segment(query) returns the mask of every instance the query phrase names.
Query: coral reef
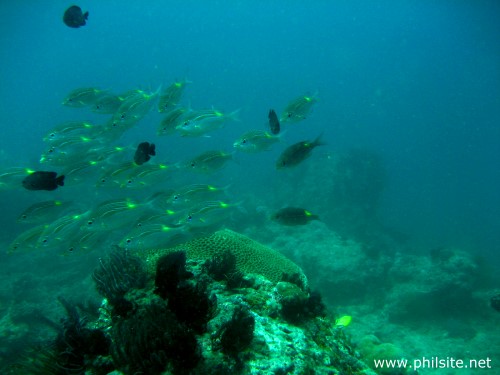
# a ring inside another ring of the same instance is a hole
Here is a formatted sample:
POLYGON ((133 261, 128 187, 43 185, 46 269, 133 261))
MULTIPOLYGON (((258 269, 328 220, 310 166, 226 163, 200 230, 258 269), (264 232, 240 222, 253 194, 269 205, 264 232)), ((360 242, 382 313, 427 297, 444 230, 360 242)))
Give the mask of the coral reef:
MULTIPOLYGON (((236 268, 236 256, 229 250, 227 250, 221 254, 217 254, 203 264, 205 272, 216 281, 226 281, 227 285, 229 289, 241 287, 248 285, 243 277, 243 273, 236 268)), ((286 273, 282 276, 285 277, 286 273)))
POLYGON ((173 296, 180 283, 192 277, 191 273, 187 272, 185 268, 186 264, 186 255, 184 251, 178 251, 170 253, 159 258, 156 265, 155 282, 155 293, 159 295, 162 299, 170 298, 173 296))
POLYGON ((326 308, 321 299, 321 297, 317 292, 313 292, 308 296, 304 296, 296 295, 291 297, 283 298, 281 301, 281 314, 286 321, 295 324, 300 324, 310 319, 318 316, 323 317, 326 315, 326 308))
POLYGON ((109 354, 111 342, 110 338, 100 329, 90 328, 87 323, 87 319, 81 317, 75 305, 60 296, 58 300, 64 308, 67 314, 66 318, 62 319, 62 325, 56 338, 37 351, 25 356, 25 360, 18 364, 10 367, 9 373, 16 374, 21 373, 46 375, 51 374, 56 375, 83 374, 88 367, 92 366, 97 372, 106 373, 112 370, 112 368, 107 361, 93 361, 97 358, 104 358, 109 354))
POLYGON ((168 299, 168 306, 170 311, 175 315, 178 320, 197 333, 200 334, 205 332, 207 323, 215 314, 217 307, 217 301, 216 296, 208 294, 206 282, 200 281, 201 282, 188 281, 194 275, 186 270, 186 257, 185 252, 178 251, 165 255, 158 260, 155 281, 155 293, 164 299, 168 299))
POLYGON ((249 347, 254 336, 255 320, 249 309, 239 306, 233 311, 232 319, 222 324, 222 325, 213 337, 213 347, 222 350, 223 353, 233 358, 238 358, 239 353, 241 352, 249 347))
MULTIPOLYGON (((203 262, 190 258, 187 251, 167 252, 156 259, 155 273, 131 276, 131 269, 142 270, 141 262, 127 254, 116 253, 101 262, 92 279, 105 298, 97 316, 82 320, 77 309, 62 300, 68 315, 55 341, 54 349, 31 356, 30 361, 46 370, 32 373, 45 374, 80 374, 84 373, 103 374, 145 374, 158 375, 167 373, 175 375, 236 374, 325 374, 338 373, 367 375, 372 373, 359 358, 347 338, 324 313, 324 306, 319 295, 304 290, 302 274, 296 266, 284 267, 282 261, 276 265, 277 271, 270 271, 271 263, 265 272, 275 277, 271 280, 256 272, 242 274, 246 267, 238 266, 238 256, 233 257, 225 251, 227 242, 221 241, 222 250, 203 262), (226 272, 240 272, 245 283, 237 288, 232 287, 225 276, 226 272), (117 302, 127 301, 134 307, 125 314, 116 314, 117 302), (284 275, 288 281, 278 281, 284 275), (300 327, 288 322, 300 323, 300 327)), ((253 241, 243 241, 247 248, 240 251, 240 255, 255 248, 267 255, 268 249, 263 250, 253 241)), ((231 244, 238 243, 239 235, 231 234, 231 244)))
POLYGON ((307 280, 301 269, 295 264, 280 253, 257 242, 245 236, 227 229, 216 232, 208 236, 197 238, 174 247, 165 249, 154 249, 146 252, 146 261, 149 266, 150 272, 154 271, 158 258, 166 254, 179 251, 185 251, 188 260, 206 261, 214 256, 224 254, 228 249, 232 252, 236 258, 236 269, 244 274, 255 273, 262 275, 273 282, 277 282, 281 280, 284 274, 300 274, 304 285, 307 285, 307 280))
MULTIPOLYGON (((374 361, 381 360, 400 360, 406 357, 406 356, 402 349, 391 343, 382 343, 375 335, 369 335, 362 338, 358 346, 358 349, 365 359, 367 363, 375 369, 374 361)), ((405 369, 396 368, 376 368, 377 372, 381 375, 402 375, 410 372, 405 369)))
POLYGON ((200 359, 200 351, 194 334, 178 322, 162 300, 152 298, 149 302, 142 305, 133 316, 127 319, 120 319, 113 323, 111 334, 113 338, 113 343, 111 352, 114 364, 126 374, 143 373, 152 374, 160 374, 170 367, 173 372, 177 374, 189 373, 189 370, 195 367, 200 359))
POLYGON ((472 255, 456 249, 445 248, 434 250, 429 257, 425 257, 399 254, 394 258, 393 267, 388 271, 388 276, 393 283, 394 287, 387 299, 390 320, 396 322, 404 322, 408 324, 415 324, 421 321, 431 321, 437 324, 448 323, 444 325, 452 328, 455 324, 448 324, 454 319, 474 319, 484 310, 483 305, 474 294, 483 281, 481 268, 472 255))

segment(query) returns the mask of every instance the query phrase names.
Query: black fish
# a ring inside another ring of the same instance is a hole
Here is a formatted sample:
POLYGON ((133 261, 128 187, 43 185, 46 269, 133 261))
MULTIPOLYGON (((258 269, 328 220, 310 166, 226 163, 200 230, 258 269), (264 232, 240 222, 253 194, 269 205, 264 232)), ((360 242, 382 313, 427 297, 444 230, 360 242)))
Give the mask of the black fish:
POLYGON ((303 225, 307 224, 310 220, 319 220, 318 216, 311 213, 305 209, 296 207, 288 207, 281 209, 272 215, 272 219, 280 224, 290 226, 303 225))
POLYGON ((66 10, 63 17, 64 22, 68 27, 75 28, 86 25, 86 20, 88 19, 89 13, 87 10, 84 14, 79 6, 73 5, 66 10))
POLYGON ((29 190, 46 190, 51 191, 57 189, 58 186, 64 186, 64 175, 57 177, 57 172, 39 171, 33 173, 28 176, 22 181, 23 187, 29 190))
POLYGON ((156 155, 155 150, 155 144, 147 142, 143 142, 138 145, 138 146, 134 156, 134 161, 137 165, 141 165, 150 160, 151 156, 155 156, 156 155))
POLYGON ((321 141, 321 134, 313 142, 309 141, 302 141, 294 144, 283 151, 278 160, 276 164, 276 168, 279 169, 291 167, 295 166, 299 164, 311 155, 312 151, 315 147, 326 144, 321 141))
POLYGON ((268 119, 269 117, 269 123, 270 129, 272 134, 278 134, 280 131, 280 123, 278 117, 276 113, 272 108, 269 112, 268 119))

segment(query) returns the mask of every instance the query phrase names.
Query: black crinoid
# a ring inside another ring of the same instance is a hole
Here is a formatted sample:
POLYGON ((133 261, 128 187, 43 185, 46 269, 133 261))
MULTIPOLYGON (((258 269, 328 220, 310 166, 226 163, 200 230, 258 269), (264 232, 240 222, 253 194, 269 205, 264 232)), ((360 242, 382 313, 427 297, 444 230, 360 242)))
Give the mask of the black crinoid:
POLYGON ((125 316, 114 318, 111 334, 113 338, 113 343, 111 351, 114 362, 118 369, 127 374, 160 374, 168 371, 176 375, 190 374, 202 358, 197 336, 207 331, 207 323, 214 316, 217 306, 215 296, 211 296, 205 282, 200 281, 190 272, 186 268, 186 252, 173 252, 158 259, 155 278, 155 287, 153 293, 148 297, 147 302, 138 302, 135 309, 125 316))
POLYGON ((147 279, 144 263, 140 258, 131 254, 125 249, 116 246, 108 257, 99 259, 99 265, 93 272, 92 277, 95 282, 98 292, 107 299, 109 303, 113 308, 112 312, 114 316, 126 316, 133 308, 133 304, 125 298, 126 293, 133 289, 140 289, 145 287, 147 279))
POLYGON ((238 306, 234 311, 231 320, 224 322, 212 338, 212 344, 215 349, 219 349, 228 356, 234 359, 239 359, 240 353, 250 346, 253 339, 255 326, 255 321, 254 317, 248 309, 241 306, 238 306))
POLYGON ((127 374, 145 374, 156 375, 168 370, 176 374, 188 374, 198 363, 201 358, 200 349, 193 331, 177 321, 176 317, 169 310, 164 301, 156 297, 148 305, 143 305, 131 316, 126 319, 119 319, 114 325, 112 330, 113 340, 112 352, 113 361, 120 370, 127 374))
POLYGON ((236 256, 229 250, 227 250, 219 255, 215 255, 210 259, 207 260, 203 265, 203 270, 212 278, 217 281, 226 281, 228 289, 231 289, 249 286, 249 283, 243 277, 243 273, 236 268, 236 256))
POLYGON ((86 319, 80 316, 75 306, 60 296, 58 299, 65 309, 68 317, 62 320, 63 328, 57 337, 55 341, 54 347, 58 357, 58 363, 61 367, 69 370, 81 368, 85 367, 86 359, 100 355, 105 355, 109 354, 110 340, 101 330, 88 328, 86 319))
MULTIPOLYGON (((98 356, 108 356, 110 347, 110 340, 102 330, 88 328, 86 318, 81 316, 75 306, 62 297, 57 298, 66 311, 66 317, 61 320, 62 326, 58 328, 59 332, 55 340, 42 347, 30 354, 26 355, 26 359, 17 366, 17 370, 12 373, 43 375, 55 375, 84 374, 91 366, 95 371, 97 367, 93 367, 89 364, 98 356)), ((100 369, 103 373, 112 371, 112 367, 103 360, 100 369)))
POLYGON ((158 261, 155 282, 155 293, 168 301, 168 308, 174 314, 178 321, 199 334, 206 332, 206 328, 208 321, 214 317, 217 307, 217 301, 215 295, 210 295, 207 289, 206 283, 194 279, 192 274, 186 270, 186 256, 185 252, 176 252, 163 256, 158 261))
POLYGON ((193 273, 186 271, 186 254, 183 250, 165 255, 158 259, 156 268, 155 285, 155 293, 165 300, 171 297, 176 293, 177 287, 187 280, 193 277, 193 273))
POLYGON ((299 325, 315 317, 321 317, 326 316, 326 308, 319 293, 314 291, 309 293, 309 295, 301 294, 296 294, 286 297, 281 300, 281 308, 280 312, 283 319, 292 324, 299 325))

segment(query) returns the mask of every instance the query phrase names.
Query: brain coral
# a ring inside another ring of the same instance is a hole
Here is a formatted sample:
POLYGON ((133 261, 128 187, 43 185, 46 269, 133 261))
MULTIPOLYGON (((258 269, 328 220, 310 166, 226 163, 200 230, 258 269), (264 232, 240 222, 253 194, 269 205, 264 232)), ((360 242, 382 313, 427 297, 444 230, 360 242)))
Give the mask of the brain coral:
POLYGON ((307 280, 301 268, 280 253, 257 242, 243 235, 227 229, 224 229, 207 236, 196 238, 185 243, 169 248, 148 250, 145 255, 149 270, 155 272, 157 259, 166 254, 177 251, 186 251, 187 260, 194 260, 203 261, 209 259, 215 255, 220 255, 229 249, 236 257, 236 266, 238 270, 244 273, 254 273, 262 275, 271 281, 276 283, 282 280, 283 274, 298 274, 305 287, 307 284, 307 280))

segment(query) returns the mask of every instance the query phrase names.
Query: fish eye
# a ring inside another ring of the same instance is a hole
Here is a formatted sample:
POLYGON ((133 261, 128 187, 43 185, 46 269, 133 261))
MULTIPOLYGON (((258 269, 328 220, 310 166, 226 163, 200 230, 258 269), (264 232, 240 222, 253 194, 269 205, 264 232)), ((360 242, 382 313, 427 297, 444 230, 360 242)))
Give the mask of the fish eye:
POLYGON ((126 239, 126 243, 131 243, 131 239, 126 239))
POLYGON ((245 139, 243 139, 242 142, 242 144, 246 144, 247 140, 245 139))
POLYGON ((71 252, 75 251, 74 250, 74 247, 70 247, 68 250, 71 252))
POLYGON ((55 135, 56 134, 52 133, 51 132, 50 137, 55 137, 55 135))
POLYGON ((28 217, 26 215, 21 215, 23 216, 20 218, 25 219, 28 217))
POLYGON ((43 243, 47 243, 48 240, 46 238, 42 240, 43 243))
POLYGON ((127 182, 128 184, 132 184, 133 181, 132 180, 128 180, 127 182))
POLYGON ((191 167, 195 167, 196 164, 195 163, 191 163, 191 167))
POLYGON ((192 221, 192 215, 190 215, 187 217, 187 221, 190 222, 192 221))
POLYGON ((179 198, 179 195, 175 195, 173 199, 176 200, 180 199, 179 198))
POLYGON ((90 220, 86 223, 90 226, 93 224, 93 221, 90 220))
POLYGON ((48 150, 48 153, 52 153, 54 150, 52 148, 48 150))

